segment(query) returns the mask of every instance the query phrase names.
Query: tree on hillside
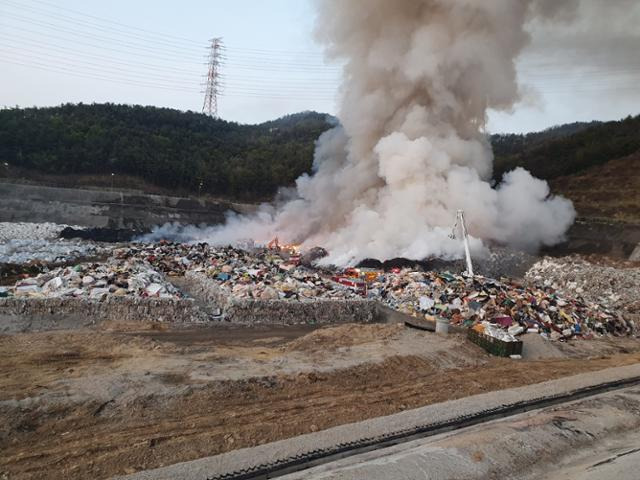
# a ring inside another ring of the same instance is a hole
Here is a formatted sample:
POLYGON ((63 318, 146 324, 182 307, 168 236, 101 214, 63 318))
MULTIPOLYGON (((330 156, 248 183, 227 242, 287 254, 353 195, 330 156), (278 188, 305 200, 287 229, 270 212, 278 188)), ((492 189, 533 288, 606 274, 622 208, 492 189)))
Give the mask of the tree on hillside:
POLYGON ((211 118, 201 114, 161 108, 109 104, 77 105, 68 104, 51 108, 8 109, 0 111, 0 159, 18 167, 50 174, 90 174, 107 175, 113 173, 138 177, 158 186, 196 192, 202 182, 202 193, 239 196, 248 199, 270 197, 281 185, 289 185, 301 174, 311 170, 315 140, 331 126, 326 115, 313 112, 294 115, 260 125, 244 125, 211 118))

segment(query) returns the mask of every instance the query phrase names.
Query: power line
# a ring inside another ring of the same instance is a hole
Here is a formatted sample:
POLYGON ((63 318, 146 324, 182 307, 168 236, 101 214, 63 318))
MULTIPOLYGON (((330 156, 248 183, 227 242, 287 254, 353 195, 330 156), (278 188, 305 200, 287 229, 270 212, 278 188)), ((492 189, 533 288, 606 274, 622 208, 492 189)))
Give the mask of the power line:
MULTIPOLYGON (((232 61, 228 62, 228 66, 232 67, 236 67, 242 70, 257 70, 275 72, 286 70, 288 75, 291 73, 291 67, 304 73, 311 72, 318 74, 329 74, 338 73, 338 69, 334 67, 324 66, 316 66, 298 65, 291 63, 272 62, 267 59, 258 59, 258 61, 253 63, 240 62, 236 63, 232 61)), ((552 78, 557 77, 564 78, 567 72, 544 72, 544 70, 556 65, 548 63, 536 68, 518 69, 519 72, 528 74, 526 76, 552 78)), ((141 54, 135 44, 121 42, 119 43, 129 49, 134 48, 134 53, 112 48, 90 44, 89 45, 108 50, 147 57, 147 53, 141 54)), ((585 71, 580 73, 592 75, 608 75, 615 71, 610 70, 606 71, 585 71)), ((23 30, 32 33, 65 40, 64 37, 43 32, 35 32, 31 30, 23 30)), ((638 70, 630 69, 628 70, 615 70, 621 73, 625 72, 634 73, 638 70)), ((156 56, 153 58, 160 58, 167 61, 175 62, 175 57, 170 59, 156 56)), ((16 28, 12 26, 7 26, 10 28, 16 28)), ((183 60, 182 55, 179 59, 183 60)))
MULTIPOLYGON (((83 46, 90 46, 97 49, 116 52, 145 58, 154 58, 158 60, 175 63, 190 64, 199 63, 204 65, 204 57, 199 61, 180 59, 173 59, 150 53, 141 53, 137 48, 123 47, 126 49, 109 47, 102 45, 89 42, 83 40, 83 46)), ((37 36, 42 36, 48 38, 52 38, 77 44, 78 38, 67 38, 62 35, 57 35, 53 33, 31 30, 24 28, 0 23, 0 27, 7 28, 33 34, 37 36)))
POLYGON ((193 85, 199 85, 193 79, 189 80, 182 78, 170 77, 162 75, 158 75, 130 72, 130 70, 114 67, 103 66, 100 64, 80 60, 81 63, 53 55, 41 55, 32 53, 28 55, 4 51, 0 51, 3 54, 15 57, 19 60, 28 59, 32 59, 49 64, 54 60, 55 66, 59 64, 71 67, 84 69, 92 71, 109 73, 116 72, 122 72, 128 76, 133 77, 137 77, 143 79, 151 79, 157 81, 183 83, 192 82, 193 85))
POLYGON ((298 56, 310 56, 308 57, 316 56, 322 59, 326 57, 324 53, 316 51, 276 50, 254 49, 250 48, 234 47, 227 47, 224 49, 233 52, 244 52, 248 55, 275 55, 298 56))
MULTIPOLYGON (((47 50, 53 50, 54 54, 47 53, 47 57, 58 58, 74 61, 79 61, 78 57, 93 61, 80 60, 84 63, 101 66, 92 60, 101 60, 108 64, 130 67, 134 71, 148 72, 150 70, 160 72, 169 72, 171 77, 182 77, 191 80, 199 75, 196 69, 189 70, 176 68, 143 62, 130 62, 119 60, 109 56, 66 48, 59 44, 47 43, 47 50)), ((225 79, 235 85, 255 85, 259 79, 259 85, 269 85, 281 87, 319 88, 323 87, 335 89, 337 85, 336 81, 313 78, 298 79, 294 78, 285 79, 254 76, 246 76, 235 74, 227 76, 220 73, 220 79, 225 79)), ((0 32, 0 39, 8 40, 4 45, 9 48, 42 56, 42 50, 37 48, 40 43, 22 39, 18 41, 29 46, 20 46, 15 37, 3 36, 0 32)))
MULTIPOLYGON (((36 20, 31 19, 27 17, 23 17, 10 14, 4 14, 4 18, 8 17, 24 23, 41 27, 66 34, 78 35, 83 37, 87 37, 91 39, 110 42, 127 47, 132 47, 138 50, 145 50, 152 54, 158 49, 138 42, 124 41, 114 38, 65 27, 60 27, 53 23, 36 20)), ((191 58, 203 58, 202 56, 193 53, 187 54, 187 51, 165 52, 166 57, 170 57, 178 59, 191 58)))
MULTIPOLYGON (((94 26, 83 21, 77 21, 69 17, 52 13, 48 15, 47 20, 58 18, 84 28, 91 28, 90 32, 67 27, 61 28, 58 24, 17 14, 5 14, 6 17, 11 18, 20 22, 41 27, 68 35, 70 34, 79 35, 99 40, 111 42, 124 47, 146 50, 148 52, 157 52, 156 44, 161 43, 169 44, 165 49, 165 56, 183 60, 186 56, 193 55, 192 47, 188 50, 177 48, 172 42, 151 40, 136 34, 131 34, 121 29, 105 28, 97 28, 107 32, 107 36, 96 34, 94 26), (123 34, 131 37, 136 40, 124 40, 120 38, 123 34), (111 30, 118 32, 118 37, 114 38, 111 30)), ((272 54, 266 59, 264 54, 256 55, 255 53, 249 54, 240 53, 236 55, 240 61, 238 65, 242 67, 254 67, 258 69, 264 68, 275 69, 279 68, 288 69, 292 68, 321 71, 336 70, 340 67, 325 65, 313 62, 290 59, 284 59, 274 58, 272 54)), ((27 7, 27 11, 35 12, 27 7)), ((11 2, 10 5, 17 5, 11 2)), ((18 8, 25 8, 23 5, 18 8)))
MULTIPOLYGON (((144 80, 149 79, 156 81, 163 82, 183 84, 196 84, 192 81, 196 75, 173 75, 151 74, 144 69, 138 72, 116 67, 106 66, 100 63, 75 58, 71 59, 62 55, 50 54, 46 55, 35 52, 29 49, 22 49, 19 51, 3 51, 7 55, 17 57, 18 60, 31 59, 35 59, 36 61, 53 62, 71 67, 80 68, 100 73, 105 73, 122 72, 131 77, 137 77, 144 80), (25 51, 30 52, 27 56, 25 51)), ((319 86, 311 84, 291 83, 272 83, 266 82, 258 86, 254 82, 239 80, 234 80, 233 83, 235 89, 243 91, 262 92, 273 92, 275 88, 279 91, 299 92, 307 92, 312 91, 332 94, 335 90, 335 87, 329 86, 319 86)), ((218 86, 222 86, 224 82, 218 80, 218 86)))
POLYGON ((174 86, 170 86, 157 84, 134 81, 131 81, 126 78, 110 76, 97 73, 98 74, 87 74, 80 72, 74 72, 60 68, 53 67, 50 65, 38 62, 25 63, 11 58, 3 58, 3 61, 7 63, 16 65, 59 73, 70 76, 101 80, 128 85, 178 91, 189 92, 197 92, 197 90, 174 86))
MULTIPOLYGON (((195 63, 195 57, 192 56, 192 61, 185 60, 185 56, 178 56, 170 53, 166 56, 161 56, 157 55, 157 50, 145 47, 139 47, 132 43, 119 41, 115 42, 122 47, 117 49, 91 43, 86 44, 93 47, 147 58, 149 57, 172 62, 191 63, 195 63)), ((271 63, 267 60, 264 60, 259 63, 245 63, 225 62, 231 66, 236 67, 242 70, 255 70, 275 72, 281 72, 286 71, 288 74, 292 67, 275 63, 271 63)), ((58 35, 45 31, 35 31, 31 30, 4 24, 0 24, 0 26, 47 37, 67 41, 78 41, 74 38, 67 39, 64 35, 69 35, 72 32, 54 27, 45 27, 64 34, 58 35)), ((295 67, 298 71, 319 74, 331 74, 339 72, 335 67, 321 66, 303 66, 295 67)), ((105 37, 97 37, 87 33, 78 33, 91 39, 101 39, 105 40, 105 37)))
MULTIPOLYGON (((47 20, 52 19, 58 19, 64 22, 71 23, 81 27, 88 28, 93 31, 97 30, 111 34, 113 32, 120 36, 124 35, 132 38, 154 44, 165 44, 170 48, 180 50, 175 41, 171 41, 164 38, 152 38, 131 32, 127 29, 103 26, 94 22, 89 22, 61 14, 57 12, 39 10, 7 0, 4 0, 4 3, 23 12, 44 16, 47 20)), ((198 42, 199 48, 203 50, 202 43, 198 42)), ((193 45, 187 48, 194 48, 193 45)), ((25 19, 30 17, 21 17, 25 19)))
MULTIPOLYGON (((106 68, 91 66, 87 66, 66 60, 55 60, 54 66, 46 62, 51 61, 48 57, 36 54, 27 56, 18 54, 0 51, 0 54, 14 62, 20 62, 20 65, 27 65, 24 60, 30 60, 34 65, 56 69, 60 66, 83 69, 82 75, 88 74, 103 76, 107 79, 114 78, 113 73, 123 72, 122 76, 114 77, 120 80, 126 80, 133 83, 143 82, 145 86, 149 85, 172 89, 187 91, 193 91, 201 85, 196 83, 168 77, 147 75, 143 73, 133 74, 121 69, 106 68), (194 90, 187 88, 192 86, 194 90)), ((272 89, 256 87, 245 85, 235 85, 230 88, 230 93, 238 95, 243 94, 254 94, 268 97, 306 94, 308 99, 325 94, 327 99, 334 92, 327 90, 312 89, 301 87, 295 87, 272 89)), ((223 84, 218 82, 218 96, 221 96, 220 88, 223 84)), ((64 73, 70 73, 66 69, 64 73)))
POLYGON ((53 3, 41 0, 31 0, 32 2, 53 8, 57 11, 61 10, 75 14, 84 17, 91 18, 100 22, 116 25, 130 29, 135 30, 156 36, 161 39, 172 38, 177 41, 189 43, 200 46, 202 46, 202 42, 161 32, 156 32, 138 27, 107 19, 75 10, 53 3))
MULTIPOLYGON (((78 20, 68 16, 52 12, 42 12, 26 6, 14 3, 9 0, 4 0, 4 2, 17 9, 33 13, 37 15, 46 15, 47 20, 56 19, 60 19, 64 22, 68 22, 82 27, 89 28, 93 31, 97 29, 108 34, 115 32, 120 36, 124 35, 132 38, 136 40, 140 40, 154 45, 161 44, 167 45, 168 48, 182 55, 184 50, 176 49, 176 43, 165 39, 151 39, 142 35, 133 33, 121 28, 107 27, 102 26, 93 22, 92 23, 82 20, 78 20)), ((318 67, 318 61, 295 61, 291 59, 279 59, 269 55, 269 63, 277 64, 283 66, 289 67, 294 66, 301 66, 318 67)), ((256 61, 263 62, 266 53, 257 54, 255 53, 239 53, 232 56, 249 62, 256 61)), ((20 16, 21 21, 27 21, 29 17, 20 16)), ((310 56, 309 52, 299 54, 306 57, 310 56)), ((233 49, 234 52, 243 50, 233 49)), ((221 58, 227 58, 226 54, 221 58)), ((223 46, 222 50, 225 50, 223 46)))
POLYGON ((326 63, 312 62, 312 63, 294 60, 296 59, 275 59, 265 54, 261 56, 250 56, 239 54, 233 54, 231 55, 223 54, 222 58, 226 60, 237 60, 248 63, 262 63, 266 62, 270 64, 288 67, 305 67, 338 70, 342 68, 340 67, 327 65, 326 63))
MULTIPOLYGON (((95 21, 112 25, 144 33, 151 36, 156 37, 153 41, 165 41, 168 37, 175 41, 187 44, 196 45, 202 48, 203 42, 198 40, 150 30, 131 25, 82 12, 50 2, 42 0, 31 0, 31 2, 49 7, 54 8, 56 13, 60 11, 68 12, 78 16, 92 19, 95 26, 95 21)), ((231 47, 225 46, 223 50, 241 51, 267 54, 270 55, 298 55, 317 56, 324 57, 323 53, 315 51, 268 50, 260 49, 237 47, 231 47)), ((11 2, 14 5, 22 5, 11 2)))
MULTIPOLYGON (((75 54, 71 57, 64 54, 47 52, 46 54, 33 49, 21 47, 7 46, 5 51, 9 53, 27 58, 31 56, 46 60, 52 60, 69 63, 78 66, 87 65, 91 68, 105 69, 109 71, 116 70, 118 71, 129 72, 134 75, 141 75, 179 81, 192 81, 198 76, 205 78, 193 71, 191 74, 183 73, 174 73, 170 71, 165 73, 156 72, 152 72, 144 66, 139 66, 131 63, 108 60, 104 62, 98 62, 86 59, 81 57, 91 58, 91 55, 83 55, 75 54)), ((161 72, 166 72, 162 69, 161 72)))
MULTIPOLYGON (((203 93, 199 89, 174 86, 170 86, 145 82, 127 80, 127 78, 110 76, 105 74, 88 74, 80 72, 74 72, 49 65, 36 62, 27 63, 12 59, 2 58, 5 63, 62 74, 68 76, 84 78, 140 87, 151 88, 173 91, 179 91, 189 93, 203 93)), ((266 99, 285 99, 306 101, 313 100, 331 100, 331 97, 323 97, 311 95, 300 96, 298 95, 272 95, 249 93, 230 93, 226 92, 218 95, 225 97, 242 97, 266 99)))
MULTIPOLYGON (((18 21, 20 25, 0 25, 20 33, 12 34, 0 32, 0 38, 8 39, 6 46, 10 51, 0 51, 8 63, 68 75, 147 88, 154 88, 192 93, 205 93, 204 111, 217 116, 218 97, 241 97, 261 99, 277 99, 324 100, 335 99, 339 75, 343 67, 323 64, 322 53, 288 50, 270 50, 255 48, 226 47, 220 42, 216 49, 211 45, 209 63, 196 52, 204 50, 203 44, 194 40, 143 29, 69 9, 44 0, 32 0, 31 5, 22 5, 13 0, 4 0, 5 6, 16 8, 20 13, 12 12, 2 17, 18 21), (204 92, 200 91, 197 79, 203 77, 199 71, 206 64, 209 68, 204 92), (71 42, 69 46, 49 41, 36 41, 37 36, 71 42), (37 26, 39 31, 25 29, 23 24, 37 26), (220 71, 223 65, 230 73, 225 75, 220 71), (34 4, 48 6, 44 10, 34 4), (30 33, 35 37, 21 36, 30 33), (79 43, 78 36, 85 37, 79 43), (112 52, 118 55, 108 56, 112 52)), ((528 64, 519 66, 518 73, 536 86, 536 90, 546 94, 561 94, 566 91, 575 92, 593 92, 611 89, 622 90, 639 88, 625 83, 640 70, 632 65, 625 69, 593 70, 573 70, 569 73, 558 70, 559 64, 551 62, 544 62, 534 65, 528 64), (584 77, 579 83, 570 73, 584 77)))
MULTIPOLYGON (((182 68, 177 68, 169 66, 136 61, 135 63, 121 60, 114 60, 113 57, 98 53, 79 50, 51 42, 48 42, 46 46, 48 50, 52 50, 58 52, 68 55, 72 53, 75 56, 79 56, 94 59, 102 59, 113 63, 135 67, 140 67, 147 69, 164 71, 171 71, 184 74, 193 77, 202 64, 193 64, 198 66, 198 69, 189 70, 182 68)), ((17 35, 7 36, 0 33, 0 37, 8 41, 7 45, 16 48, 24 48, 16 44, 18 42, 37 47, 41 47, 36 50, 42 53, 42 43, 26 39, 17 35)))

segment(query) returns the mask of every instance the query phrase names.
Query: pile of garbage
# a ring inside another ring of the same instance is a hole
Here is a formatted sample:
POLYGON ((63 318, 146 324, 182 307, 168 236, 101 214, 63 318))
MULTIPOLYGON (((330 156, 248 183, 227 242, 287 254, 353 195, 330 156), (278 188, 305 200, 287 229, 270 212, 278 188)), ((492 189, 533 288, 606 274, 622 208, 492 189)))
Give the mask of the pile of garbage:
POLYGON ((114 250, 113 255, 116 259, 131 261, 140 261, 147 262, 168 276, 182 276, 188 270, 198 270, 211 265, 211 259, 219 257, 218 250, 205 243, 195 244, 174 243, 165 241, 147 244, 139 243, 129 247, 114 250))
MULTIPOLYGON (((137 244, 131 247, 115 250, 114 255, 116 259, 143 261, 148 263, 168 276, 182 276, 187 270, 203 272, 221 288, 237 299, 287 300, 297 300, 321 298, 361 298, 360 294, 348 286, 333 280, 331 274, 302 264, 310 265, 293 247, 281 246, 274 248, 259 247, 246 250, 234 247, 215 247, 204 243, 198 244, 181 244, 162 241, 152 244, 137 244)), ((317 257, 321 252, 313 252, 317 257)))
POLYGON ((452 324, 463 326, 505 341, 512 341, 525 332, 534 332, 553 340, 565 340, 575 336, 586 338, 599 334, 628 335, 636 328, 629 316, 623 317, 615 310, 622 303, 638 301, 640 277, 634 270, 629 278, 617 270, 576 262, 570 265, 547 259, 535 265, 527 274, 528 285, 505 279, 499 280, 478 276, 471 278, 446 272, 422 271, 416 268, 393 268, 389 271, 374 268, 322 269, 311 266, 294 246, 243 249, 232 247, 215 247, 205 244, 184 244, 161 242, 152 244, 138 244, 114 250, 111 258, 104 264, 81 264, 71 268, 61 268, 19 281, 12 287, 0 292, 0 296, 105 298, 111 295, 145 297, 180 298, 180 293, 162 276, 181 276, 188 271, 201 272, 229 296, 239 299, 274 300, 354 299, 365 298, 378 301, 391 308, 412 316, 429 320, 448 319, 452 324))
POLYGON ((324 270, 308 266, 295 247, 257 248, 246 250, 233 247, 213 247, 206 244, 181 244, 162 242, 155 244, 140 245, 116 251, 115 256, 122 260, 147 262, 168 275, 183 275, 188 269, 202 272, 232 297, 242 299, 279 300, 347 299, 366 298, 379 301, 389 307, 412 316, 434 321, 439 318, 445 318, 455 325, 470 327, 505 341, 514 341, 518 335, 527 332, 538 333, 549 339, 562 340, 577 336, 587 338, 596 334, 626 335, 634 331, 634 323, 614 311, 614 304, 600 303, 597 299, 559 293, 555 287, 541 282, 541 287, 527 286, 511 280, 500 281, 480 276, 471 279, 446 272, 423 271, 407 268, 394 268, 387 272, 374 268, 351 268, 343 270, 324 270))
POLYGON ((573 256, 560 259, 546 257, 532 266, 525 276, 526 280, 531 283, 550 287, 568 296, 575 296, 593 302, 598 302, 611 308, 632 311, 640 304, 640 268, 619 268, 591 263, 577 256, 573 256))
POLYGON ((335 281, 328 273, 301 265, 299 256, 294 251, 258 249, 252 253, 232 247, 210 249, 207 264, 198 269, 203 271, 222 288, 227 290, 234 298, 251 298, 265 300, 296 300, 328 298, 342 299, 361 298, 361 294, 348 286, 335 281))
POLYGON ((633 321, 626 320, 609 308, 601 304, 576 298, 563 297, 550 287, 538 288, 507 280, 500 281, 477 276, 472 279, 448 273, 405 271, 386 274, 371 283, 369 292, 380 296, 382 302, 390 307, 411 315, 434 320, 439 317, 449 319, 452 324, 468 327, 480 326, 475 329, 505 341, 511 341, 524 332, 538 333, 552 340, 563 340, 575 336, 588 337, 599 334, 629 335, 634 329, 633 321), (493 326, 489 329, 486 322, 493 326))
POLYGON ((86 298, 102 301, 111 296, 120 297, 146 297, 178 299, 182 297, 181 293, 174 287, 165 281, 163 276, 146 263, 134 261, 124 261, 116 259, 111 259, 107 262, 98 264, 82 263, 72 267, 57 268, 33 277, 24 278, 16 282, 14 286, 0 289, 0 297, 47 298, 86 298))

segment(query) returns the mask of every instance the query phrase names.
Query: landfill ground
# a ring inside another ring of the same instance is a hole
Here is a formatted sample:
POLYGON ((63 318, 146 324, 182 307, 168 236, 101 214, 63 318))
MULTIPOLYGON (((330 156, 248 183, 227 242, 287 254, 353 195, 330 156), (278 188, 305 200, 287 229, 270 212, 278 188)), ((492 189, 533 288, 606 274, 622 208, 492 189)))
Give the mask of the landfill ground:
MULTIPOLYGON (((413 479, 434 478, 441 480, 475 479, 564 480, 638 480, 637 470, 640 454, 638 447, 640 439, 640 389, 638 385, 497 420, 364 453, 284 476, 282 480, 360 480, 385 480, 391 478, 413 479)), ((199 477, 188 473, 182 476, 163 476, 183 480, 199 477)))
POLYGON ((517 361, 492 357, 457 334, 444 337, 396 324, 346 325, 318 328, 307 326, 247 328, 218 328, 179 329, 156 325, 109 323, 97 328, 0 336, 0 479, 108 478, 212 455, 457 398, 640 362, 640 343, 634 338, 604 338, 587 341, 546 342, 538 335, 525 334, 524 359, 517 361))
MULTIPOLYGON (((102 319, 66 316, 54 327, 77 329, 34 331, 36 325, 50 325, 24 309, 4 316, 6 323, 22 321, 11 335, 0 335, 0 479, 101 479, 166 466, 446 401, 640 362, 640 343, 635 326, 640 319, 640 265, 572 257, 537 260, 514 254, 492 255, 489 263, 497 267, 516 266, 524 273, 520 280, 500 284, 488 279, 466 283, 452 267, 453 275, 427 266, 425 272, 414 272, 401 265, 375 274, 367 293, 398 313, 430 318, 436 315, 449 317, 458 330, 464 321, 479 324, 484 318, 517 320, 522 329, 513 334, 524 341, 523 359, 494 358, 458 333, 444 337, 396 323, 308 325, 310 318, 293 318, 292 325, 234 326, 219 315, 210 300, 189 288, 187 273, 203 273, 211 284, 227 288, 240 300, 278 300, 280 305, 311 298, 361 299, 361 292, 343 286, 363 280, 340 275, 341 288, 315 270, 293 264, 291 251, 262 251, 250 254, 233 248, 213 249, 203 245, 153 244, 110 245, 58 238, 59 224, 0 224, 0 259, 7 266, 0 273, 0 296, 6 305, 48 305, 48 300, 98 306, 103 314, 118 298, 135 303, 149 298, 183 303, 183 294, 207 315, 205 326, 196 327, 190 318, 145 322, 134 309, 128 324, 115 314, 102 319), (546 285, 545 290, 520 285, 520 281, 546 285), (558 290, 566 301, 550 292, 558 290)), ((375 266, 358 274, 372 274, 375 266)))

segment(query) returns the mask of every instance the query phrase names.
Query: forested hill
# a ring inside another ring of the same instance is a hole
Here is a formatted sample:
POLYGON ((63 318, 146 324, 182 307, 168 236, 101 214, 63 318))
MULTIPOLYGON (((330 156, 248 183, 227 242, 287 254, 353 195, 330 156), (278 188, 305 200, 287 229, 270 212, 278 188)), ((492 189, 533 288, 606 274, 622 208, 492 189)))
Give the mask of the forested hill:
POLYGON ((640 150, 640 116, 632 117, 630 116, 620 121, 581 123, 570 124, 552 128, 541 132, 523 135, 492 135, 491 140, 495 154, 494 176, 497 181, 506 172, 518 166, 524 167, 537 177, 549 180, 562 176, 573 175, 580 173, 591 167, 602 165, 612 160, 627 156, 640 150))
MULTIPOLYGON (((211 118, 198 113, 159 108, 108 104, 69 105, 59 107, 0 110, 0 177, 13 172, 39 182, 37 175, 48 174, 47 181, 55 174, 58 178, 79 178, 80 186, 100 179, 104 186, 111 173, 144 181, 144 187, 162 187, 181 194, 197 193, 202 183, 202 193, 252 200, 270 198, 280 186, 291 185, 297 177, 311 169, 315 140, 336 121, 328 115, 312 112, 300 113, 257 125, 244 125, 211 118)), ((519 166, 525 167, 538 177, 548 179, 577 174, 640 150, 640 115, 613 122, 572 123, 525 135, 504 134, 491 136, 495 154, 495 179, 499 180, 504 172, 519 166)))
POLYGON ((523 134, 515 134, 509 133, 493 134, 490 139, 493 149, 495 155, 500 156, 519 153, 526 149, 530 149, 535 146, 538 146, 550 141, 563 138, 585 130, 591 127, 600 125, 603 122, 594 121, 590 122, 577 122, 555 126, 549 128, 542 131, 523 134))
POLYGON ((302 173, 310 170, 313 157, 314 143, 321 133, 330 127, 331 118, 324 114, 309 112, 292 115, 259 125, 244 125, 211 118, 201 114, 162 108, 108 104, 76 105, 68 104, 58 107, 46 108, 6 109, 0 111, 0 160, 22 170, 57 175, 123 175, 140 178, 151 184, 184 192, 197 192, 202 183, 202 193, 251 199, 269 197, 282 185, 289 185, 302 173))

